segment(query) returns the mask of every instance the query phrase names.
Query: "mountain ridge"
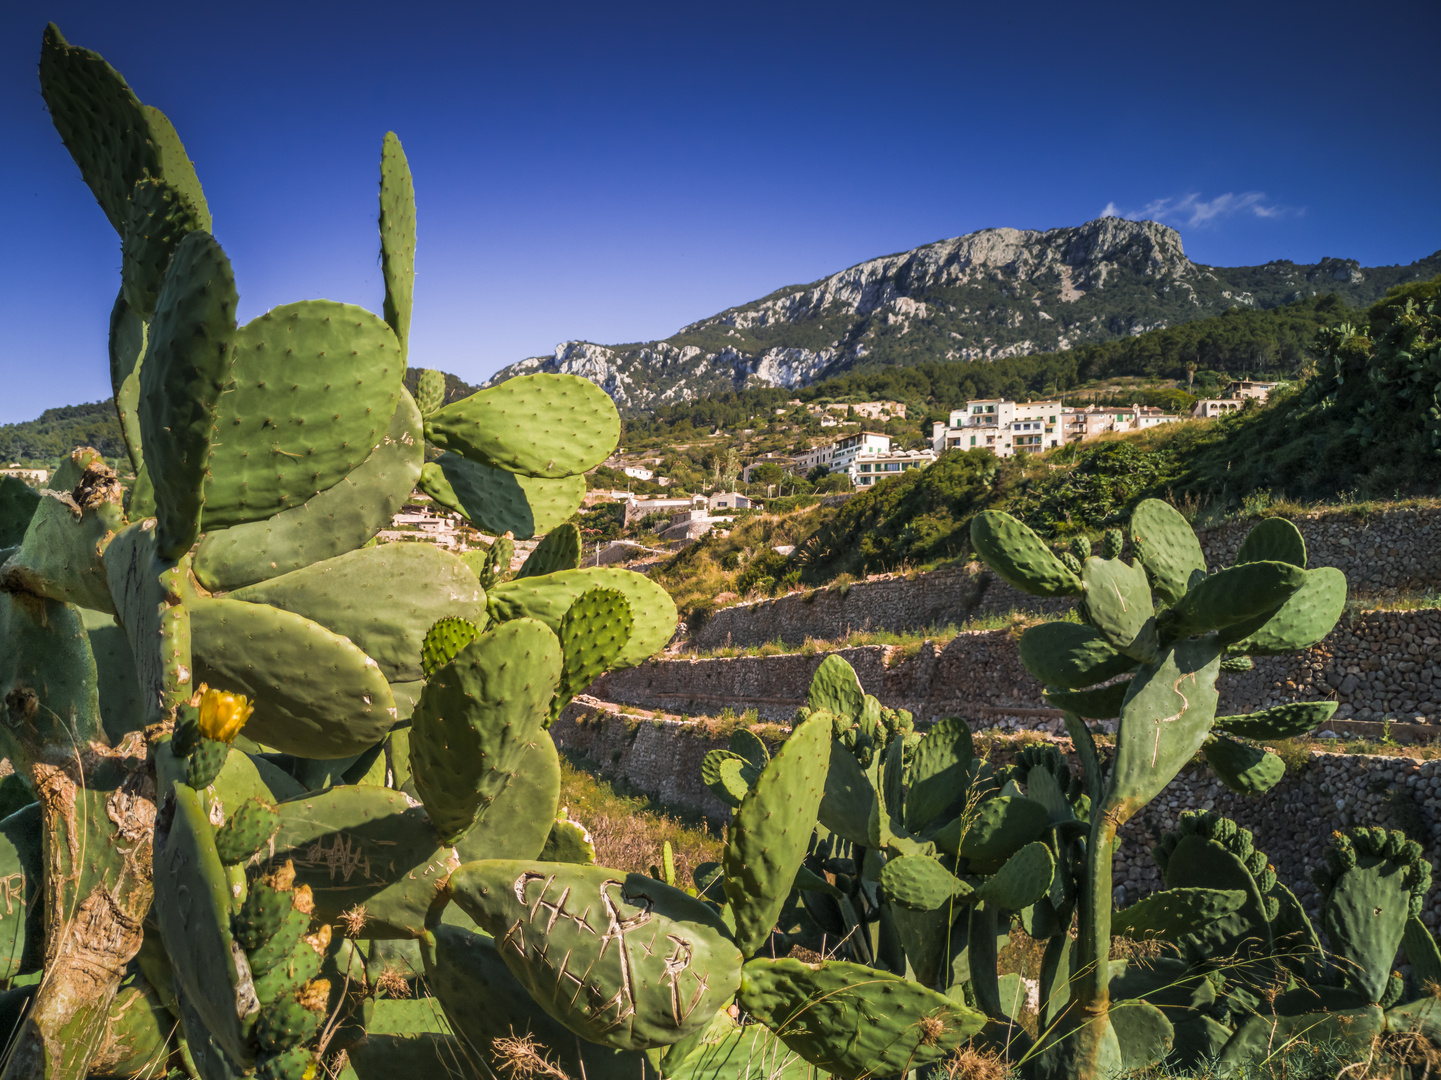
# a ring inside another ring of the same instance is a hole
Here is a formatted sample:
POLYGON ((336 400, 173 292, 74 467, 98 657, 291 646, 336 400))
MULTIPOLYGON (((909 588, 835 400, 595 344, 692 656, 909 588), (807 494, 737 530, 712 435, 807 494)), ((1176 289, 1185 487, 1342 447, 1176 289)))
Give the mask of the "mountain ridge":
POLYGON ((1362 268, 1354 259, 1327 257, 1312 265, 1279 260, 1252 267, 1219 267, 1190 262, 1177 231, 1159 223, 1110 217, 1052 230, 987 229, 867 260, 805 285, 792 285, 686 325, 665 340, 610 346, 582 340, 562 341, 551 355, 526 358, 497 372, 484 386, 519 375, 543 372, 582 375, 606 390, 626 415, 718 392, 762 386, 796 388, 858 368, 939 360, 978 361, 1058 351, 1162 328, 1239 306, 1270 308, 1322 292, 1337 292, 1353 307, 1373 303, 1392 285, 1441 273, 1441 252, 1403 266, 1362 268))

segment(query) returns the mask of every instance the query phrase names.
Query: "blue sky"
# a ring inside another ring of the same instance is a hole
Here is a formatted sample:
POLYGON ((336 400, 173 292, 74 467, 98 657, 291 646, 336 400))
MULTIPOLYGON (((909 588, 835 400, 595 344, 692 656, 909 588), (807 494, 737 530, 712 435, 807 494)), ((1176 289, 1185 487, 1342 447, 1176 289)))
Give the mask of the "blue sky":
POLYGON ((418 278, 410 361, 475 380, 572 337, 611 343, 659 338, 718 310, 876 256, 986 227, 1064 227, 1110 212, 1154 217, 1178 228, 1192 259, 1222 266, 1349 255, 1366 264, 1406 263, 1441 248, 1441 120, 1434 105, 1441 4, 1276 4, 660 3, 253 3, 225 5, 8 0, 0 11, 0 198, 9 208, 1 258, 0 423, 32 418, 45 408, 108 396, 104 333, 118 282, 119 244, 55 133, 39 97, 35 66, 45 21, 109 59, 144 100, 170 115, 198 166, 221 242, 235 263, 243 320, 293 299, 324 297, 381 308, 375 220, 379 144, 387 129, 400 134, 415 173, 419 219, 418 278))

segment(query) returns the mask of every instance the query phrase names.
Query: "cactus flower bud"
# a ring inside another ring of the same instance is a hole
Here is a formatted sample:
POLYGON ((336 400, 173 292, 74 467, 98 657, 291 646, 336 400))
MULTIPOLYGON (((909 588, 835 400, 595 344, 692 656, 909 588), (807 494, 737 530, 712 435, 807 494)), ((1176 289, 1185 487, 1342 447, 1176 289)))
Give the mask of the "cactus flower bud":
POLYGON ((209 738, 230 744, 254 711, 253 707, 244 695, 210 689, 206 686, 202 689, 199 709, 198 725, 202 734, 209 738))

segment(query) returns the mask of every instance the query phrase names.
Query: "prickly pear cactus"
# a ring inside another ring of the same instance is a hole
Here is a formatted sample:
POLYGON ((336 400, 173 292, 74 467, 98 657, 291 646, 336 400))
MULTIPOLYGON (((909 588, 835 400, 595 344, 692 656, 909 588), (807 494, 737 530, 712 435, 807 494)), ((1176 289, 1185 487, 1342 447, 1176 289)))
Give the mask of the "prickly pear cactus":
MULTIPOLYGON (((68 43, 53 24, 42 35, 40 89, 59 134, 119 239, 120 278, 108 325, 112 390, 135 480, 131 492, 93 449, 77 448, 42 493, 0 478, 0 750, 16 769, 3 792, 0 857, 8 877, 0 931, 4 978, 36 977, 9 996, 7 1076, 75 1080, 92 1075, 307 1080, 351 1066, 363 1077, 459 1060, 477 999, 445 1016, 423 985, 419 939, 443 922, 481 938, 448 884, 457 866, 552 853, 576 874, 602 874, 584 828, 561 814, 559 755, 544 727, 596 674, 641 663, 674 633, 674 606, 658 587, 623 570, 583 571, 573 515, 585 491, 584 473, 612 452, 620 424, 612 401, 579 377, 530 376, 448 403, 440 372, 420 372, 414 397, 405 389, 416 252, 415 184, 398 137, 386 133, 380 150, 379 241, 385 296, 381 313, 329 300, 286 304, 238 325, 236 280, 194 169, 172 125, 97 55, 68 43), (479 566, 430 545, 372 543, 418 484, 499 537, 479 566), (546 534, 516 579, 508 582, 514 536, 546 534), (447 450, 427 473, 425 441, 447 450)), ((632 951, 589 941, 635 1012, 636 1045, 669 1046, 707 1026, 735 991, 741 958, 726 926, 704 902, 654 883, 596 890, 597 928, 614 900, 632 951), (659 931, 687 933, 683 947, 659 931)), ((489 1005, 554 1023, 513 979, 491 984, 489 1005)), ((596 1076, 620 1059, 627 1077, 657 1073, 641 1051, 577 1055, 596 1076)))

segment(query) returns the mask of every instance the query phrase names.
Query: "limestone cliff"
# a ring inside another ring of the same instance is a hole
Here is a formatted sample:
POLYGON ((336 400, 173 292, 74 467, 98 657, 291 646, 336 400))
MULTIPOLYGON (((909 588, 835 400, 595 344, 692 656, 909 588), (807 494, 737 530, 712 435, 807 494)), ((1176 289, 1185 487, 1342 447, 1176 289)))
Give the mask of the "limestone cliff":
POLYGON ((862 364, 905 364, 931 360, 975 361, 1062 350, 1212 315, 1235 305, 1270 307, 1319 292, 1338 292, 1352 304, 1371 302, 1391 284, 1441 272, 1441 253, 1406 267, 1361 268, 1354 260, 1329 258, 1308 266, 1279 260, 1259 267, 1221 268, 1191 263, 1176 231, 1159 223, 1107 217, 1074 227, 1047 230, 989 229, 867 261, 808 285, 792 286, 689 325, 666 340, 615 348, 582 341, 562 342, 551 356, 532 357, 501 370, 490 382, 537 371, 579 374, 609 392, 624 413, 748 386, 802 386, 862 364))

